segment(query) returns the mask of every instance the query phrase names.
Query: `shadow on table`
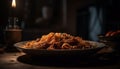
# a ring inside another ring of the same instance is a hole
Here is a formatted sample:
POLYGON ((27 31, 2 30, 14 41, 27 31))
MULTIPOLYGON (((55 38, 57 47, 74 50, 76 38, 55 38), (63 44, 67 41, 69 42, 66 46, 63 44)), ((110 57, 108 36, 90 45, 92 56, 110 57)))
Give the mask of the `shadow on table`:
POLYGON ((25 55, 21 55, 23 56, 19 56, 17 59, 18 61, 23 63, 32 65, 43 66, 47 66, 62 67, 96 67, 113 65, 117 63, 117 58, 113 57, 110 57, 108 54, 106 58, 105 56, 103 57, 91 57, 87 58, 86 56, 86 58, 84 57, 82 58, 78 56, 43 56, 45 55, 41 56, 35 56, 25 55), (108 58, 109 57, 111 58, 108 58))

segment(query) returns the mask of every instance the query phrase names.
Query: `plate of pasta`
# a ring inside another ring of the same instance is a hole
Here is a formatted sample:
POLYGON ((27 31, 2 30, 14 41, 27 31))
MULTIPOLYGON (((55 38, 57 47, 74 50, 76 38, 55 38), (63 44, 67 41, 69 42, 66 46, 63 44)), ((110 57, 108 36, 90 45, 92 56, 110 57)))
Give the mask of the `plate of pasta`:
POLYGON ((86 55, 90 55, 95 53, 104 47, 105 47, 105 44, 103 43, 101 43, 93 41, 84 40, 80 37, 76 36, 73 36, 69 34, 65 33, 56 33, 50 32, 50 33, 34 40, 26 41, 19 42, 14 44, 15 47, 19 49, 17 50, 19 50, 29 55, 82 55, 82 56, 86 55))

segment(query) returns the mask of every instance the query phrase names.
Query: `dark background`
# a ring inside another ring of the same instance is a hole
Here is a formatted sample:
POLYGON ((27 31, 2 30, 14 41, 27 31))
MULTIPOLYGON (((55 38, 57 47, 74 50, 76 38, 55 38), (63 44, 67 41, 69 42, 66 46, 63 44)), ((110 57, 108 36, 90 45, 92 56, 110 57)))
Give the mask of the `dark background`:
MULTIPOLYGON (((78 35, 80 34, 87 39, 89 38, 84 36, 88 36, 89 31, 88 30, 87 26, 88 26, 89 13, 87 13, 89 11, 86 9, 90 6, 97 6, 98 8, 101 7, 104 9, 104 15, 103 19, 104 25, 104 32, 102 33, 105 33, 110 30, 118 30, 120 25, 120 15, 119 11, 120 7, 120 1, 118 0, 66 0, 67 2, 66 1, 67 8, 66 15, 64 15, 64 13, 63 6, 64 8, 63 0, 16 0, 17 2, 16 13, 15 13, 19 20, 23 20, 25 23, 25 28, 23 30, 23 40, 26 40, 33 39, 42 35, 48 33, 52 31, 57 32, 66 32, 74 35, 78 35), (53 16, 53 20, 50 21, 49 24, 44 24, 46 25, 41 24, 37 24, 36 25, 35 20, 37 17, 41 17, 42 19, 42 15, 41 8, 45 5, 52 6, 53 8, 54 13, 53 16), (82 24, 83 24, 83 28, 80 28, 77 22, 79 22, 79 20, 77 20, 77 17, 78 13, 83 13, 81 12, 85 12, 88 14, 86 14, 81 16, 82 24), (64 16, 68 17, 67 18, 67 21, 65 25, 64 22, 64 16), (81 30, 79 29, 85 29, 83 30, 85 31, 81 30), (81 33, 82 31, 82 35, 81 33), (84 28, 85 27, 87 28, 84 28)), ((10 16, 11 4, 11 0, 0 0, 0 40, 3 41, 3 34, 5 27, 8 23, 8 17, 10 16)), ((21 22, 22 21, 18 22, 21 23, 21 22)))

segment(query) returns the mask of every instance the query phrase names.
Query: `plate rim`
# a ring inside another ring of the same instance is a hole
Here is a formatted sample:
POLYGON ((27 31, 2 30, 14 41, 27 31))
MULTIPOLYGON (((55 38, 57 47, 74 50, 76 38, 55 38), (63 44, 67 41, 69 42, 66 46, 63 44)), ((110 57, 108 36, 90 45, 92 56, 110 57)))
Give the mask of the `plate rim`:
POLYGON ((18 42, 14 44, 15 47, 23 50, 30 50, 43 51, 85 51, 97 49, 102 48, 106 46, 104 43, 93 41, 88 41, 86 42, 90 42, 98 44, 98 43, 102 45, 100 46, 95 48, 85 49, 84 50, 80 49, 56 49, 52 50, 42 49, 37 49, 25 48, 20 47, 18 44, 27 42, 29 41, 20 41, 22 42, 18 42))

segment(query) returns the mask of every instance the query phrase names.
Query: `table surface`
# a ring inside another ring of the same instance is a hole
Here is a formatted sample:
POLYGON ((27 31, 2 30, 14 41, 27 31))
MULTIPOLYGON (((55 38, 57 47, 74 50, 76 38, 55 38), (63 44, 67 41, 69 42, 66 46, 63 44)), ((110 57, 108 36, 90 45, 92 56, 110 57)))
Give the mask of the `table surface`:
MULTIPOLYGON (((86 63, 80 64, 77 62, 70 61, 64 62, 64 59, 62 58, 58 58, 63 60, 57 60, 55 59, 54 61, 54 57, 47 57, 43 56, 45 57, 40 57, 35 60, 34 61, 35 57, 34 59, 28 58, 30 57, 24 54, 25 53, 17 52, 13 52, 11 53, 1 53, 0 56, 0 69, 120 69, 120 61, 116 62, 110 62, 110 64, 102 64, 104 65, 100 64, 96 65, 93 63, 92 65, 90 64, 86 64, 88 65, 84 64, 86 63), (36 60, 39 59, 41 60, 36 60)), ((74 60, 76 59, 71 59, 74 60)), ((99 64, 99 61, 98 62, 99 64)))

